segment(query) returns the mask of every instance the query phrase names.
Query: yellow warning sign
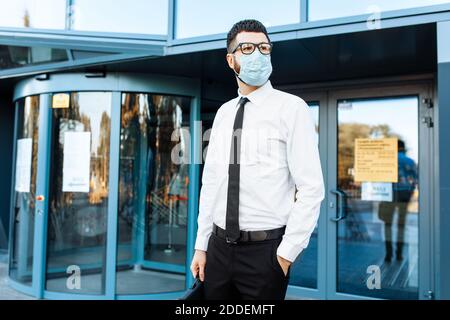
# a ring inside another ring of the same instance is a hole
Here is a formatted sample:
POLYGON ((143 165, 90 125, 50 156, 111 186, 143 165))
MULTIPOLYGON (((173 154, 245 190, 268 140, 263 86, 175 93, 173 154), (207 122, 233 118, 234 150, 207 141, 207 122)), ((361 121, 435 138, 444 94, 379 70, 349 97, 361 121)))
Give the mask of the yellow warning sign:
POLYGON ((61 93, 57 94, 54 94, 52 100, 52 107, 55 108, 69 108, 70 95, 66 93, 61 93))
POLYGON ((355 181, 364 182, 398 182, 398 145, 397 138, 389 138, 373 139, 359 138, 355 140, 355 152, 354 165, 355 181))

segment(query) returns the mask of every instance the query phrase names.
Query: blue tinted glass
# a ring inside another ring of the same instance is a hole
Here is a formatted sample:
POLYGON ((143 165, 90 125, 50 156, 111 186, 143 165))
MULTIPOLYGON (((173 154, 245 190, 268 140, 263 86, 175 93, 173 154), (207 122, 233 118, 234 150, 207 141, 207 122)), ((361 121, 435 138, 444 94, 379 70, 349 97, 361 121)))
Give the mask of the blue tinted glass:
POLYGON ((8 46, 0 45, 0 70, 5 69, 14 68, 32 65, 65 61, 67 60, 67 54, 66 50, 62 49, 58 49, 45 47, 34 47, 12 46, 8 46))
POLYGON ((74 30, 87 31, 112 32, 150 34, 167 34, 168 20, 168 0, 154 0, 150 1, 142 0, 118 0, 114 1, 102 0, 74 0, 70 10, 70 28, 74 30))
POLYGON ((266 0, 248 0, 244 1, 232 0, 227 1, 189 0, 180 0, 175 3, 177 3, 176 14, 177 18, 176 29, 176 38, 183 38, 213 34, 228 32, 234 23, 240 20, 250 18, 260 20, 266 27, 298 23, 300 20, 300 0, 284 0, 281 6, 279 2, 266 0))
POLYGON ((13 27, 18 28, 22 27, 31 28, 58 29, 65 29, 66 5, 66 1, 58 0, 16 0, 12 1, 4 0, 0 0, 0 27, 13 27))
POLYGON ((442 4, 450 2, 449 0, 398 0, 394 1, 388 0, 341 0, 337 1, 321 0, 309 0, 308 5, 308 20, 311 21, 349 16, 395 10, 442 4))

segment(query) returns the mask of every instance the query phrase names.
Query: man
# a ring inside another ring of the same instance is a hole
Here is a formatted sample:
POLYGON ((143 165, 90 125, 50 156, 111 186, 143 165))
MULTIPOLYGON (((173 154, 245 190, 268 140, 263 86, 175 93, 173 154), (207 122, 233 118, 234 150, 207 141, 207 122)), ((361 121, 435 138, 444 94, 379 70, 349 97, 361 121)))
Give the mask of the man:
POLYGON ((385 224, 384 232, 385 236, 385 262, 390 263, 393 255, 393 246, 396 245, 396 260, 403 260, 403 249, 405 233, 405 224, 408 211, 408 206, 417 185, 418 176, 417 167, 413 159, 412 159, 406 155, 405 141, 398 139, 398 182, 392 184, 393 194, 393 202, 383 201, 379 203, 379 217, 385 224), (396 222, 397 226, 397 232, 396 243, 392 236, 392 226, 394 219, 395 209, 398 208, 398 218, 396 222))
POLYGON ((238 96, 220 107, 214 119, 203 173, 199 207, 198 230, 191 270, 194 277, 198 276, 204 283, 206 299, 284 299, 289 279, 290 266, 307 246, 318 219, 320 204, 324 197, 324 186, 313 118, 306 103, 299 97, 274 89, 269 79, 272 69, 270 58, 272 46, 265 27, 257 20, 243 20, 234 25, 227 35, 227 63, 236 76, 238 87, 238 96))

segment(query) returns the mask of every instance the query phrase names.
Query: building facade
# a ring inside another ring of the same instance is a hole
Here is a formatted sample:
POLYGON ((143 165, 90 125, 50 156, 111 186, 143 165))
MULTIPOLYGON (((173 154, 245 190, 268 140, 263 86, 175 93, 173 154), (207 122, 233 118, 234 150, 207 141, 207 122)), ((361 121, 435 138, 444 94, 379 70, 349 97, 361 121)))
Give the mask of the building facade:
POLYGON ((9 254, 9 284, 17 290, 39 298, 62 299, 178 299, 193 282, 189 268, 193 252, 202 168, 211 126, 218 107, 237 95, 236 79, 225 61, 226 32, 236 21, 250 17, 265 23, 273 44, 271 82, 275 88, 300 96, 308 103, 316 121, 317 137, 327 190, 318 223, 308 247, 292 266, 288 296, 330 299, 450 299, 450 232, 450 149, 450 0, 383 1, 345 1, 303 0, 223 2, 179 0, 135 1, 22 0, 0 6, 0 162, 0 249, 9 254))

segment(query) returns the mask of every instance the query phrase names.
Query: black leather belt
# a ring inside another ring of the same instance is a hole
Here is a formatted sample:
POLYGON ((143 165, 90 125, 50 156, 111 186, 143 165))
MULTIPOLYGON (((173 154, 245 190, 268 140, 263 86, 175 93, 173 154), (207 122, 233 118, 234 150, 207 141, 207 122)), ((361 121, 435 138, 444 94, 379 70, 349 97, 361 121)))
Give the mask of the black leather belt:
POLYGON ((283 236, 286 226, 280 228, 267 230, 249 231, 240 231, 240 237, 237 242, 230 241, 226 235, 225 230, 219 227, 215 224, 213 224, 213 233, 220 238, 224 239, 228 243, 232 243, 234 244, 238 242, 259 241, 277 239, 283 236))

